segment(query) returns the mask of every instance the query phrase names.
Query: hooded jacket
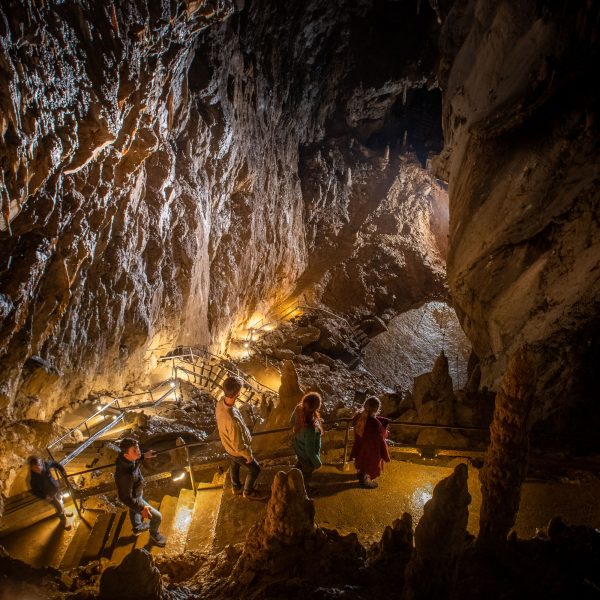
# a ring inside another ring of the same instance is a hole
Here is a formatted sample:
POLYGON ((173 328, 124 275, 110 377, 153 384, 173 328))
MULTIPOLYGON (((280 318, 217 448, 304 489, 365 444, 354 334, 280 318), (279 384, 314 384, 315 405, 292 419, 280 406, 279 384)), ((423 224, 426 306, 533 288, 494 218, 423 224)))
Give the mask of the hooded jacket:
POLYGON ((144 479, 140 469, 140 465, 143 461, 143 457, 136 461, 128 461, 121 452, 117 458, 116 464, 115 481, 119 498, 129 509, 140 512, 144 509, 145 503, 142 498, 143 493, 144 479))
POLYGON ((31 491, 37 498, 44 499, 54 497, 58 492, 60 485, 58 481, 53 476, 50 469, 55 468, 64 474, 65 472, 64 468, 58 463, 54 461, 42 461, 42 473, 37 473, 30 470, 30 479, 31 491))
MULTIPOLYGON (((387 427, 389 423, 389 419, 379 416, 368 416, 365 425, 362 435, 359 435, 355 428, 355 437, 353 446, 351 451, 350 458, 355 460, 355 464, 357 471, 367 474, 373 479, 380 475, 383 469, 383 462, 390 462, 390 457, 388 448, 385 440, 388 434, 387 427)), ((353 419, 355 427, 359 418, 360 412, 353 419)))

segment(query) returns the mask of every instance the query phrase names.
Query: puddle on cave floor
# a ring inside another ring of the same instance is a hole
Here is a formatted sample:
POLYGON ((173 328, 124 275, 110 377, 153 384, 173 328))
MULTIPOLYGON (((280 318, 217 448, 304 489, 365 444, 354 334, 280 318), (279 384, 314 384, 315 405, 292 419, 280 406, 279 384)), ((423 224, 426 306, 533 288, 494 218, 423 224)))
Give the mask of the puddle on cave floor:
MULTIPOLYGON (((355 532, 364 545, 379 540, 386 525, 390 525, 405 512, 411 512, 415 526, 423 513, 423 506, 429 500, 437 482, 451 474, 453 469, 462 459, 436 459, 436 464, 426 461, 407 462, 393 459, 385 468, 383 475, 378 479, 379 489, 369 490, 359 487, 352 465, 349 472, 343 472, 334 464, 326 464, 313 475, 314 500, 316 512, 315 519, 319 527, 337 529, 342 533, 355 532)), ((523 487, 521 507, 515 527, 520 538, 532 537, 538 528, 544 527, 553 516, 560 515, 567 524, 600 527, 600 506, 597 501, 600 490, 600 479, 590 479, 580 483, 545 482, 528 480, 523 487)), ((229 543, 243 542, 250 526, 266 513, 266 503, 249 503, 229 494, 226 489, 223 506, 228 512, 226 518, 220 518, 215 543, 216 549, 222 549, 229 543)), ((472 500, 469 510, 468 531, 477 534, 481 499, 478 470, 469 465, 469 490, 472 500)), ((264 487, 271 481, 275 472, 290 465, 273 465, 263 470, 259 482, 264 487)))

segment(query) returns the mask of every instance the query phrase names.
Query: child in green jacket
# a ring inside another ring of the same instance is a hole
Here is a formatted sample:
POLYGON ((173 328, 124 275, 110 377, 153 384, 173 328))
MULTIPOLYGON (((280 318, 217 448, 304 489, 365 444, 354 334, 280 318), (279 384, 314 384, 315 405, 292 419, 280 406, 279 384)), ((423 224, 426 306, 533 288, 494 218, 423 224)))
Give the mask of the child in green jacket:
POLYGON ((293 447, 299 462, 294 466, 302 471, 307 494, 310 494, 310 482, 313 471, 321 466, 320 452, 321 448, 321 439, 323 431, 319 410, 321 403, 321 396, 315 392, 309 392, 303 396, 302 400, 295 408, 291 418, 291 423, 293 427, 293 447))

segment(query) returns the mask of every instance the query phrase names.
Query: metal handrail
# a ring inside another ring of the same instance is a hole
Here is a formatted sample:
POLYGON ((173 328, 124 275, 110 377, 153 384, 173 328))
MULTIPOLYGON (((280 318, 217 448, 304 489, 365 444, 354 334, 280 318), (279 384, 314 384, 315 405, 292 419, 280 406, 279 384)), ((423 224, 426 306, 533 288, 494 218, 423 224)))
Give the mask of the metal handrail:
POLYGON ((118 409, 121 410, 118 404, 118 397, 109 403, 102 406, 98 411, 67 431, 66 433, 49 444, 46 450, 49 450, 64 439, 69 436, 75 431, 79 430, 82 426, 86 425, 91 420, 95 418, 108 409, 114 404, 116 404, 118 409))
MULTIPOLYGON (((87 426, 87 423, 97 417, 104 412, 115 405, 120 412, 126 412, 130 410, 135 410, 141 406, 138 404, 122 408, 118 402, 129 398, 151 394, 157 389, 164 385, 169 380, 165 380, 145 391, 113 398, 109 403, 105 404, 97 411, 70 429, 60 437, 54 440, 48 445, 47 450, 49 450, 83 426, 87 426)), ((157 401, 152 402, 158 402, 166 397, 170 392, 167 392, 157 401)))
MULTIPOLYGON (((160 357, 157 361, 164 362, 171 360, 183 359, 187 357, 201 359, 204 357, 198 352, 201 352, 206 356, 214 359, 218 362, 220 367, 232 375, 240 379, 255 392, 260 393, 269 393, 277 396, 277 391, 261 383, 254 377, 245 373, 234 365, 229 366, 223 363, 231 361, 214 354, 207 350, 196 351, 189 346, 189 352, 175 355, 160 357)), ((175 347, 174 350, 181 347, 175 347)))
MULTIPOLYGON (((427 428, 464 430, 471 431, 483 431, 488 432, 490 428, 466 426, 450 426, 427 423, 420 423, 408 422, 397 420, 390 420, 389 424, 420 427, 427 428)), ((154 452, 157 455, 162 455, 178 449, 192 448, 204 446, 218 442, 218 440, 205 440, 197 442, 190 442, 178 445, 162 450, 154 452)), ((282 428, 272 429, 256 432, 251 432, 251 437, 255 437, 280 433, 288 432, 292 430, 292 426, 282 428)), ((68 477, 74 477, 92 472, 115 466, 115 462, 110 464, 98 466, 74 473, 67 474, 68 477)), ((342 417, 342 418, 323 420, 322 425, 336 425, 342 423, 349 425, 353 422, 353 417, 342 417)), ((336 427, 332 427, 327 430, 330 431, 336 429, 336 427)))

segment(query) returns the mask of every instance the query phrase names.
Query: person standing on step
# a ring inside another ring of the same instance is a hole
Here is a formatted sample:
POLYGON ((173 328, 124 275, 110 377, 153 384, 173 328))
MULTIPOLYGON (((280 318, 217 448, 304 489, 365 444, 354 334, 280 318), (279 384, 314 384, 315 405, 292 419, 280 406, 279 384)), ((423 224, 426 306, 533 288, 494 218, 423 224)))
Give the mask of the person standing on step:
POLYGON ((51 469, 56 469, 64 476, 66 476, 65 468, 59 463, 54 461, 46 461, 38 456, 30 456, 28 461, 30 472, 29 477, 31 492, 37 497, 48 502, 56 509, 56 516, 58 516, 65 530, 71 530, 71 525, 67 522, 67 517, 73 517, 72 513, 65 511, 59 490, 60 484, 58 480, 52 474, 51 469))
POLYGON ((390 419, 378 416, 381 405, 380 400, 373 396, 366 399, 362 409, 353 416, 355 440, 349 458, 354 459, 360 486, 371 489, 379 486, 374 479, 380 475, 383 469, 383 463, 391 461, 386 441, 388 433, 387 428, 390 419))
POLYGON ((137 440, 130 438, 124 438, 120 443, 120 451, 116 463, 115 480, 119 498, 128 508, 134 537, 150 529, 150 541, 161 548, 166 545, 167 538, 158 531, 163 517, 161 513, 144 500, 143 495, 144 480, 140 467, 143 461, 154 457, 156 453, 151 449, 142 455, 137 440), (147 518, 150 523, 144 523, 147 518))
POLYGON ((322 400, 320 395, 316 392, 310 392, 305 394, 292 413, 291 422, 293 429, 293 447, 298 460, 295 467, 302 471, 307 494, 311 494, 310 483, 313 472, 322 466, 320 457, 323 429, 319 411, 322 400))
POLYGON ((215 410, 218 432, 222 443, 231 460, 230 469, 230 475, 233 493, 242 496, 247 499, 263 500, 267 497, 255 490, 255 484, 261 469, 259 464, 253 456, 251 445, 252 437, 239 411, 235 406, 235 402, 241 391, 242 387, 241 381, 235 377, 229 377, 224 380, 222 387, 224 395, 216 404, 215 410), (240 479, 240 469, 243 465, 248 471, 243 487, 240 479))

